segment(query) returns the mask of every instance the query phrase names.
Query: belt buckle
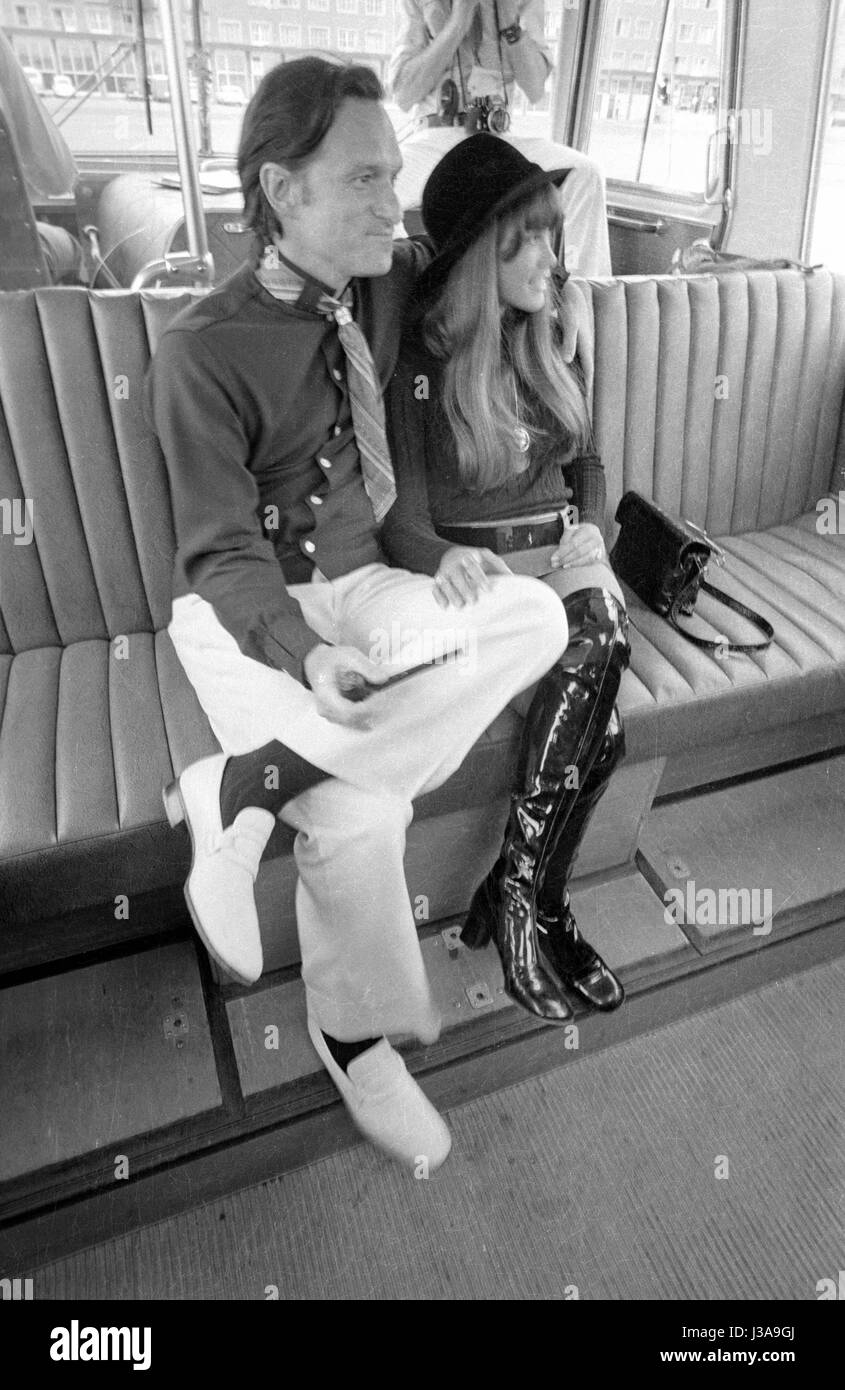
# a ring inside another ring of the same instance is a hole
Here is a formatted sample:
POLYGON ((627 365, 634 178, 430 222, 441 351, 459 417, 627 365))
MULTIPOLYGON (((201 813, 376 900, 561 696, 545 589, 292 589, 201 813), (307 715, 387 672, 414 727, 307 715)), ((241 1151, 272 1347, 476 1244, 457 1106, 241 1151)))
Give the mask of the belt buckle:
POLYGON ((515 550, 514 535, 514 528, 512 524, 496 526, 497 548, 498 553, 511 553, 515 550))

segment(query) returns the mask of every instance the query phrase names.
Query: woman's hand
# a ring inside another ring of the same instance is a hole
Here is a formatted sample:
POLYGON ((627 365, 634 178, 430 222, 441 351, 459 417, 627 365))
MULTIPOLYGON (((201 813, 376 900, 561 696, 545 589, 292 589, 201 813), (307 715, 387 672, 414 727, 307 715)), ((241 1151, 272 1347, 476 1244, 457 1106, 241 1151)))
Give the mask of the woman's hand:
POLYGON ((602 536, 597 526, 591 523, 581 523, 567 528, 549 562, 552 568, 568 568, 574 566, 608 561, 602 536))
POLYGON ((488 575, 496 573, 510 574, 510 569, 502 558, 489 549, 455 546, 445 552, 434 578, 434 595, 438 605, 445 609, 451 606, 462 607, 476 602, 480 592, 490 590, 488 575))

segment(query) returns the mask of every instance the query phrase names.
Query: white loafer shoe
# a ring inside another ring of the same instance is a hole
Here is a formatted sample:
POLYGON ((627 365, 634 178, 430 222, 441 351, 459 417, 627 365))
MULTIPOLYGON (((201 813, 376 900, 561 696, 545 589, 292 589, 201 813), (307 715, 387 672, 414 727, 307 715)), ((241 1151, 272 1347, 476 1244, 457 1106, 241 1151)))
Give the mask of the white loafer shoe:
POLYGON ((183 892, 197 932, 209 953, 220 966, 242 983, 251 984, 259 979, 263 969, 263 956, 254 893, 254 884, 262 854, 276 821, 271 812, 253 807, 243 809, 225 831, 222 826, 220 806, 220 787, 228 755, 217 754, 192 764, 162 792, 168 820, 174 827, 184 820, 190 834, 193 852, 192 866, 183 892))
POLYGON ((408 1072, 401 1057, 384 1038, 352 1060, 346 1073, 335 1061, 318 1026, 308 1017, 308 1030, 313 1045, 344 1101, 355 1124, 370 1141, 402 1163, 415 1169, 425 1162, 425 1172, 433 1171, 444 1162, 451 1149, 451 1135, 444 1121, 408 1072))

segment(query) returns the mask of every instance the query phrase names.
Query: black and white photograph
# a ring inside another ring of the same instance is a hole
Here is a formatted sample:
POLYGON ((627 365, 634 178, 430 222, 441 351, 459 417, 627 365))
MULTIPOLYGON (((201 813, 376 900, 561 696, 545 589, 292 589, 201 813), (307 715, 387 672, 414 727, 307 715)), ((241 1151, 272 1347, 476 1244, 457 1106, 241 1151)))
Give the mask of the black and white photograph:
POLYGON ((563 1335, 567 1370, 652 1372, 670 1364, 790 1364, 808 1378, 833 1335, 825 1304, 845 1294, 845 0, 0 0, 0 1303, 22 1364, 47 1374, 207 1371, 283 1326, 247 1303, 514 1302, 633 1303, 624 1337, 601 1310, 572 1309, 563 1335), (216 1331, 180 1305, 229 1304, 216 1331))

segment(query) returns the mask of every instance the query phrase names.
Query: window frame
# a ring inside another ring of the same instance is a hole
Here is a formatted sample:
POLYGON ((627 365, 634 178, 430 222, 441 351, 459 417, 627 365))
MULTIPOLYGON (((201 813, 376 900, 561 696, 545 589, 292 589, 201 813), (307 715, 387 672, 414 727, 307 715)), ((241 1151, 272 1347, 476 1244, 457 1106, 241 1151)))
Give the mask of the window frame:
MULTIPOLYGON (((696 216, 709 223, 721 221, 720 237, 724 235, 730 216, 735 167, 734 150, 724 118, 711 135, 723 135, 717 195, 709 196, 706 187, 703 192, 675 189, 665 185, 643 183, 609 176, 607 180, 608 204, 635 207, 687 216, 694 208, 696 216)), ((569 98, 567 125, 570 143, 588 154, 595 98, 600 73, 601 41, 607 15, 613 0, 599 0, 586 11, 583 6, 578 16, 577 49, 570 77, 563 90, 563 96, 569 98)), ((725 34, 720 75, 723 115, 739 107, 740 58, 748 0, 725 0, 725 34)), ((664 0, 656 0, 659 6, 658 23, 662 18, 664 0)), ((566 35, 565 25, 561 35, 561 52, 566 35)), ((566 16, 566 0, 556 0, 563 4, 566 16)))
POLYGON ((811 256, 819 198, 827 120, 828 107, 834 75, 833 66, 836 44, 840 26, 845 34, 845 0, 838 0, 838 4, 831 4, 828 12, 814 125, 814 129, 800 246, 799 259, 806 263, 811 256))

